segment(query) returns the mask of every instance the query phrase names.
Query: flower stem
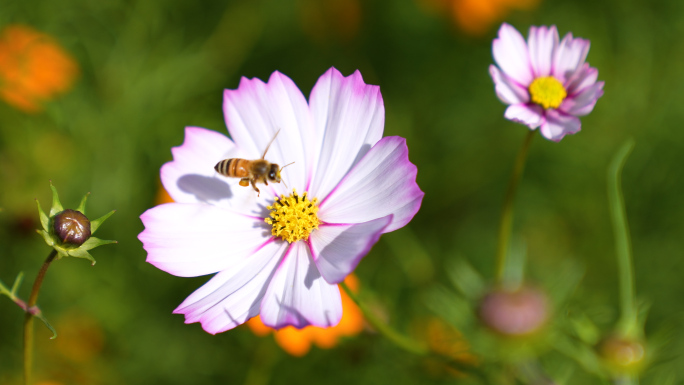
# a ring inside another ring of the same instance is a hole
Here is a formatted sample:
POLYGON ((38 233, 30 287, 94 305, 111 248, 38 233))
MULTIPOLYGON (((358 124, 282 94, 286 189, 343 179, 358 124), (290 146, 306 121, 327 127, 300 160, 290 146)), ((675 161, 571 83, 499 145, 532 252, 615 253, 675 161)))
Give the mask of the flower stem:
POLYGON ((386 337, 386 338, 399 347, 409 352, 419 355, 426 355, 430 352, 427 347, 413 340, 402 335, 393 329, 378 318, 364 303, 360 302, 355 293, 343 282, 339 283, 339 284, 351 299, 355 302, 362 312, 366 321, 379 333, 386 337))
POLYGON ((629 232, 625 209, 624 199, 621 187, 621 172, 628 156, 634 146, 634 140, 629 140, 620 149, 611 162, 608 171, 608 194, 611 217, 615 239, 615 244, 619 277, 619 284, 621 311, 621 317, 618 323, 618 329, 623 333, 631 337, 637 328, 637 312, 635 304, 634 273, 629 232))
POLYGON ((529 130, 518 153, 505 197, 500 223, 498 237, 498 242, 496 258, 496 276, 498 281, 503 281, 506 269, 506 260, 508 253, 513 217, 513 204, 518 185, 522 177, 532 139, 537 130, 529 130))
POLYGON ((32 290, 28 301, 25 315, 24 326, 24 384, 27 385, 30 383, 30 375, 32 366, 33 344, 33 320, 34 316, 33 309, 37 301, 40 288, 46 273, 51 263, 57 255, 57 251, 53 249, 43 264, 34 282, 32 290))

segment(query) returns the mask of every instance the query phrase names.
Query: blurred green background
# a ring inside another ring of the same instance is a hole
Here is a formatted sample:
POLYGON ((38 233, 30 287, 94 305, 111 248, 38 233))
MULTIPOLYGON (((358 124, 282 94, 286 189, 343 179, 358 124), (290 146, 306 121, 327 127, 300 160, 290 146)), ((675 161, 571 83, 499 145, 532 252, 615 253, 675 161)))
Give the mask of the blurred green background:
MULTIPOLYGON (((585 270, 584 279, 555 316, 561 318, 579 309, 607 332, 617 317, 617 277, 606 193, 606 171, 609 160, 626 139, 633 136, 637 144, 624 169, 623 186, 633 241, 638 296, 651 306, 645 331, 668 342, 656 365, 644 374, 644 383, 660 384, 684 380, 684 365, 676 365, 684 346, 677 326, 682 322, 684 205, 679 203, 684 189, 684 2, 677 0, 626 0, 542 1, 537 5, 502 13, 476 33, 460 27, 454 14, 464 16, 456 0, 257 0, 253 1, 13 0, 0 2, 0 26, 23 24, 51 36, 78 64, 80 74, 70 90, 44 104, 44 111, 30 114, 4 102, 0 106, 0 280, 10 284, 19 271, 27 273, 21 296, 26 299, 32 281, 49 250, 35 231, 39 226, 34 197, 47 209, 51 198, 48 179, 57 187, 65 207, 76 207, 85 192, 92 192, 87 208, 91 219, 117 209, 97 235, 120 243, 93 250, 98 265, 75 259, 60 260, 50 268, 38 302, 61 336, 53 342, 43 325, 36 323, 36 379, 65 384, 238 384, 268 377, 271 384, 406 384, 470 382, 438 370, 371 333, 344 341, 333 350, 314 349, 304 358, 289 357, 269 338, 256 337, 245 326, 213 337, 170 311, 208 278, 177 278, 146 264, 145 253, 136 237, 143 228, 138 216, 156 203, 160 166, 171 159, 170 148, 182 144, 185 126, 200 126, 226 133, 221 106, 223 88, 236 88, 241 76, 265 79, 276 69, 291 77, 307 97, 317 78, 333 65, 346 75, 359 68, 367 83, 380 85, 386 108, 385 134, 407 137, 411 161, 418 166, 418 183, 426 194, 421 210, 407 228, 385 236, 357 268, 364 293, 372 298, 392 325, 407 333, 433 314, 426 304, 435 288, 453 289, 446 273, 455 259, 465 259, 486 277, 492 277, 499 213, 514 157, 528 129, 503 118, 505 106, 496 98, 487 68, 492 62, 491 42, 504 19, 526 35, 530 25, 557 25, 561 36, 568 32, 592 41, 588 60, 605 83, 605 93, 589 116, 582 118, 582 131, 555 143, 535 137, 516 203, 514 239, 526 243, 531 281, 548 282, 563 274, 569 260, 585 270)), ((23 314, 10 300, 0 298, 0 384, 20 383, 23 314)), ((546 370, 563 383, 599 383, 553 348, 545 354, 546 370)))

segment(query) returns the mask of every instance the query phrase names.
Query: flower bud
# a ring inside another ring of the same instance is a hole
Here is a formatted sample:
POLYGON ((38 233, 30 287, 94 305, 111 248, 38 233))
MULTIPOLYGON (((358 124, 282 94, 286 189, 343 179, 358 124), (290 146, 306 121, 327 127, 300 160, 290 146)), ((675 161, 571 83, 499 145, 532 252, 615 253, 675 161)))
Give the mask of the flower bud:
POLYGON ((613 335, 605 338, 597 345, 597 350, 605 365, 612 371, 616 373, 630 373, 639 372, 644 365, 646 354, 646 349, 641 341, 634 339, 613 335))
POLYGON ((80 246, 91 236, 91 225, 89 219, 79 211, 67 209, 54 216, 54 234, 64 243, 80 246))
POLYGON ((549 307, 547 298, 543 292, 528 287, 524 287, 515 290, 495 289, 486 294, 480 303, 479 314, 480 318, 485 325, 493 331, 505 336, 514 337, 529 335, 541 329, 548 319, 549 307))

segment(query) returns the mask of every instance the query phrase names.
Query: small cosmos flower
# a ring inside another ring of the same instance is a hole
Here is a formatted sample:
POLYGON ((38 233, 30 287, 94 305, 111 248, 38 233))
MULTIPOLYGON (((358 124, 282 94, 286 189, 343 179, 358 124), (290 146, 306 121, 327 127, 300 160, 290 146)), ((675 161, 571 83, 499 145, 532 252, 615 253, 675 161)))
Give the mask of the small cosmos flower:
POLYGON ((342 302, 337 284, 350 274, 383 233, 393 231, 406 225, 418 211, 424 195, 416 183, 417 168, 409 160, 405 139, 398 137, 382 137, 384 126, 384 106, 378 86, 366 85, 358 71, 345 78, 333 67, 316 82, 308 102, 292 80, 278 72, 273 73, 267 84, 260 80, 243 78, 237 90, 225 90, 224 113, 231 139, 220 133, 196 127, 187 127, 184 144, 171 150, 175 159, 161 168, 162 183, 174 202, 155 207, 140 215, 146 230, 139 234, 151 264, 173 275, 188 277, 218 273, 185 300, 173 313, 185 314, 185 323, 200 322, 205 331, 214 334, 231 329, 258 315, 265 325, 274 328, 336 325, 342 317, 342 302), (250 187, 239 186, 240 179, 221 176, 213 169, 217 162, 228 158, 259 159, 276 132, 280 132, 265 157, 269 162, 281 165, 295 162, 282 170, 282 183, 259 184, 260 195, 250 187))
POLYGON ((497 96, 509 106, 504 114, 507 119, 524 124, 533 129, 540 127, 541 134, 548 139, 558 142, 566 135, 580 131, 581 125, 578 117, 586 115, 592 111, 598 98, 602 96, 604 82, 597 82, 598 71, 585 62, 590 46, 589 40, 574 38, 570 32, 560 42, 556 26, 531 27, 527 42, 515 28, 504 23, 499 30, 498 38, 493 41, 493 55, 498 67, 490 64, 489 71, 495 85, 497 96))

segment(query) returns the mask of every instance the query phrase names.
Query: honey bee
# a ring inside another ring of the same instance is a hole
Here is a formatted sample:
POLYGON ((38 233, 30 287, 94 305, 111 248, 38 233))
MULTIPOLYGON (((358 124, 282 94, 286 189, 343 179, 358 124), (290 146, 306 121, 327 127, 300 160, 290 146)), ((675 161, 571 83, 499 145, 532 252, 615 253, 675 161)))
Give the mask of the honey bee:
POLYGON ((239 185, 245 187, 251 184, 253 188, 259 196, 260 191, 256 186, 256 182, 261 182, 267 186, 269 182, 277 183, 281 182, 281 174, 282 169, 294 163, 293 162, 280 168, 278 164, 271 163, 264 159, 267 152, 270 146, 276 138, 280 130, 278 130, 267 146, 261 158, 256 160, 249 160, 238 158, 223 159, 215 165, 214 169, 220 174, 227 177, 240 178, 239 185))

